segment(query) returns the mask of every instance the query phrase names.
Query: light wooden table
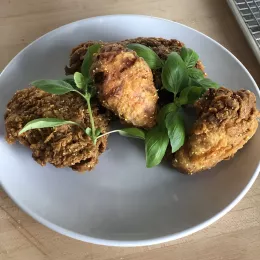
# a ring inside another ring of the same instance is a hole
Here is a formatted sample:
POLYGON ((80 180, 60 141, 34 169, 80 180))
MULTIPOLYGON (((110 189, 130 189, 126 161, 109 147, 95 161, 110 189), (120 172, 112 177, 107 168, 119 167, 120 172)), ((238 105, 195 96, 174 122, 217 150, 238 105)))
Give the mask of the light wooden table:
MULTIPOLYGON (((62 260, 86 260, 90 259, 99 260, 111 259, 126 260, 198 260, 255 260, 260 259, 260 177, 256 182, 245 198, 229 213, 210 227, 186 238, 168 243, 150 247, 122 248, 100 246, 89 244, 74 240, 58 234, 41 225, 17 208, 7 195, 0 188, 0 260, 12 259, 23 260, 41 260, 45 259, 62 260)), ((259 85, 260 83, 260 67, 247 44, 225 1, 219 0, 135 0, 128 1, 114 0, 55 0, 0 0, 0 71, 22 49, 32 41, 51 30, 65 24, 76 20, 99 15, 127 13, 152 15, 166 18, 180 22, 196 29, 208 35, 222 44, 238 57, 249 70, 259 85)))

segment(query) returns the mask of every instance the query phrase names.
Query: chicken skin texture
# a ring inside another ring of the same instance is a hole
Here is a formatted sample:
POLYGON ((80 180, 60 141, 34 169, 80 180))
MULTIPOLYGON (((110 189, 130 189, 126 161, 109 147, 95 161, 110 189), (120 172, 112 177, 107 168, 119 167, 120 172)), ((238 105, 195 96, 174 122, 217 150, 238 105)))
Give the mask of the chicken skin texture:
POLYGON ((247 142, 255 133, 257 129, 259 112, 256 108, 256 98, 254 94, 247 90, 241 90, 234 92, 223 87, 216 89, 210 89, 204 94, 205 95, 194 104, 198 112, 198 118, 193 127, 183 147, 175 153, 172 163, 174 167, 185 173, 191 174, 208 169, 213 167, 222 160, 227 160, 233 157, 236 152, 244 146, 247 142))
POLYGON ((97 88, 98 96, 99 100, 104 107, 110 110, 118 116, 124 123, 144 128, 150 128, 154 126, 156 122, 156 113, 158 96, 153 81, 153 75, 151 70, 147 64, 142 58, 138 57, 134 51, 128 50, 121 44, 112 44, 108 45, 104 45, 96 55, 95 55, 91 69, 91 73, 97 88))

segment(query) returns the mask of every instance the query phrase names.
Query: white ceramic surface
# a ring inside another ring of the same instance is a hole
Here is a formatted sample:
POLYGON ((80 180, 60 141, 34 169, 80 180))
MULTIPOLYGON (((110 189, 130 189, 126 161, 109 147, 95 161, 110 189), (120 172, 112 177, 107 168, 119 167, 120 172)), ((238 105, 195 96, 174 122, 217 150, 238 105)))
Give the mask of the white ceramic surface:
POLYGON ((31 44, 16 56, 1 74, 0 81, 0 180, 3 187, 15 202, 25 211, 41 223, 56 231, 80 240, 99 244, 119 246, 135 246, 155 244, 183 237, 207 226, 225 214, 244 196, 258 175, 259 167, 259 159, 260 135, 259 130, 251 141, 232 160, 221 163, 213 169, 194 176, 183 175, 172 169, 166 163, 151 169, 146 169, 142 142, 113 135, 109 139, 109 149, 100 158, 100 162, 94 171, 79 174, 69 169, 57 169, 50 165, 41 168, 31 157, 30 150, 20 145, 8 146, 4 139, 4 123, 3 116, 6 104, 16 90, 24 88, 33 80, 41 78, 59 78, 64 76, 64 67, 68 60, 71 49, 80 43, 90 40, 116 41, 140 36, 151 37, 175 38, 181 40, 189 47, 197 51, 206 67, 206 71, 210 78, 232 89, 247 88, 257 95, 258 108, 260 104, 258 89, 252 77, 239 61, 227 50, 210 38, 192 29, 177 23, 152 17, 129 15, 117 15, 91 18, 68 24, 45 35, 31 44))

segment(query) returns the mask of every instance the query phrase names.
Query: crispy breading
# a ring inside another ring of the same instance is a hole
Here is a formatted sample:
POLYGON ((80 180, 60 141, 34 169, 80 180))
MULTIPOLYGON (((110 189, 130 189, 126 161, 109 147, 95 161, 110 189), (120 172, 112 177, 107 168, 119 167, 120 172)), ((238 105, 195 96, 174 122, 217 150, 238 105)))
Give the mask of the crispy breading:
POLYGON ((245 90, 233 91, 222 87, 218 89, 209 89, 200 100, 195 103, 195 106, 198 111, 198 118, 194 125, 192 130, 183 147, 174 154, 173 162, 173 166, 186 173, 191 174, 214 167, 219 161, 230 159, 238 150, 242 148, 255 133, 257 129, 259 112, 256 108, 256 97, 252 92, 245 90))
MULTIPOLYGON (((72 125, 65 125, 53 128, 47 128, 30 130, 19 136, 18 134, 25 124, 34 119, 43 118, 57 118, 74 121, 80 124, 85 128, 90 126, 88 110, 84 99, 75 93, 70 93, 63 95, 52 95, 34 87, 30 87, 22 90, 17 91, 8 104, 5 116, 6 138, 7 142, 11 144, 17 141, 31 149, 33 158, 43 166, 50 163, 59 168, 66 167, 71 167, 72 169, 80 172, 93 169, 98 161, 98 156, 105 151, 107 143, 107 136, 98 139, 97 144, 93 145, 92 140, 78 126, 72 125)), ((92 109, 96 127, 101 129, 101 132, 106 132, 108 124, 108 120, 106 116, 100 113, 98 107, 94 105, 92 109)))
POLYGON ((126 50, 124 46, 119 44, 110 44, 102 47, 97 55, 95 55, 91 71, 98 93, 99 99, 102 105, 113 112, 126 123, 139 127, 150 128, 154 126, 156 122, 156 110, 158 97, 156 89, 153 82, 153 76, 151 70, 147 64, 142 58, 138 57, 134 51, 126 50))

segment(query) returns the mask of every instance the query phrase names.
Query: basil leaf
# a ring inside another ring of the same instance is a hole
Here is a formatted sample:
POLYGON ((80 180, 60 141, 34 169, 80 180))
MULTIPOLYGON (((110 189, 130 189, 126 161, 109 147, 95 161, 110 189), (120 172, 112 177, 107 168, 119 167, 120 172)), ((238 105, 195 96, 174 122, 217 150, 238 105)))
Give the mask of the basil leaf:
POLYGON ((188 71, 188 75, 190 78, 197 79, 202 79, 204 78, 204 74, 201 70, 194 68, 190 68, 186 71, 188 71))
POLYGON ((95 132, 96 137, 100 135, 101 131, 100 127, 99 129, 98 127, 95 132))
POLYGON ((68 83, 62 80, 36 80, 31 83, 31 85, 36 87, 48 93, 59 95, 62 95, 75 90, 74 89, 69 83, 68 83))
POLYGON ((202 87, 192 86, 186 88, 181 91, 179 99, 179 103, 182 105, 188 104, 192 104, 202 96, 202 95, 205 91, 202 87))
POLYGON ((161 108, 157 116, 157 121, 159 124, 160 125, 164 125, 164 121, 167 114, 171 112, 175 112, 177 110, 177 106, 174 103, 170 103, 166 105, 161 108))
POLYGON ((54 118, 38 118, 40 119, 36 119, 29 122, 19 131, 19 135, 29 130, 36 129, 44 128, 55 127, 67 124, 71 124, 79 126, 81 128, 82 128, 78 123, 71 121, 67 121, 62 119, 54 118))
POLYGON ((220 85, 214 82, 208 78, 204 78, 200 79, 193 79, 191 80, 191 84, 195 86, 199 86, 202 87, 206 90, 210 88, 219 88, 220 86, 220 85))
POLYGON ((129 44, 128 43, 127 48, 135 51, 139 57, 142 57, 146 62, 151 69, 158 69, 162 67, 163 66, 163 62, 162 61, 156 53, 150 48, 141 44, 129 44))
POLYGON ((128 137, 132 137, 140 139, 145 140, 145 132, 143 130, 136 128, 124 128, 126 129, 122 129, 118 131, 120 135, 128 137))
POLYGON ((177 52, 173 52, 169 54, 167 59, 163 67, 162 72, 162 79, 163 87, 176 95, 179 91, 182 88, 187 86, 188 82, 188 77, 186 68, 185 64, 177 52))
POLYGON ((198 54, 194 51, 191 49, 183 47, 184 48, 182 48, 180 53, 181 57, 185 63, 187 68, 191 68, 195 66, 199 58, 198 54))
POLYGON ((149 131, 146 135, 145 140, 146 163, 147 168, 150 168, 159 164, 163 158, 165 154, 166 150, 168 146, 169 140, 166 128, 161 129, 160 127, 155 127, 149 131))
POLYGON ((92 134, 92 129, 89 127, 88 127, 85 129, 85 133, 89 136, 93 135, 92 134))
POLYGON ((89 47, 88 48, 87 52, 84 58, 81 68, 81 72, 86 79, 89 79, 90 77, 90 69, 93 62, 93 55, 98 52, 101 46, 100 44, 95 44, 89 47))
POLYGON ((74 75, 74 80, 76 84, 77 88, 82 89, 84 90, 85 88, 86 83, 84 77, 81 73, 77 72, 75 72, 74 75))
POLYGON ((76 82, 75 84, 74 77, 73 76, 67 77, 62 80, 66 82, 69 84, 75 89, 77 89, 76 82))
POLYGON ((185 130, 184 121, 182 115, 181 116, 180 112, 171 112, 166 116, 166 120, 165 121, 168 132, 168 137, 169 137, 172 149, 172 153, 176 152, 182 146, 183 146, 185 139, 185 130))

